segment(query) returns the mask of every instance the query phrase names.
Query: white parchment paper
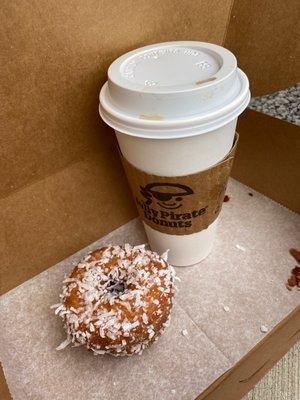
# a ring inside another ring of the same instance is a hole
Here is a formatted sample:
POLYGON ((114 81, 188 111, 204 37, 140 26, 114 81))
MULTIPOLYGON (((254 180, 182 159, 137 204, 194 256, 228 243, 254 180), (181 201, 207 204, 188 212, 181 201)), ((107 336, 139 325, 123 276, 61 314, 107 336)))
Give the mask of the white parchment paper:
POLYGON ((296 290, 289 292, 285 287, 285 282, 295 262, 289 254, 289 247, 300 247, 300 217, 258 193, 231 179, 226 193, 230 196, 229 202, 224 203, 214 248, 210 256, 198 265, 175 269, 181 280, 172 313, 171 324, 159 341, 141 355, 128 358, 115 358, 108 356, 96 356, 82 348, 68 348, 58 353, 55 348, 65 337, 61 322, 48 307, 57 302, 62 280, 84 253, 105 243, 125 243, 139 244, 147 241, 140 220, 134 220, 11 291, 0 298, 0 358, 13 400, 95 400, 126 399, 130 400, 151 399, 165 400, 174 399, 192 400, 239 360, 267 334, 260 331, 263 324, 269 331, 299 304, 300 292, 296 290), (253 198, 248 195, 249 191, 253 193, 253 198))

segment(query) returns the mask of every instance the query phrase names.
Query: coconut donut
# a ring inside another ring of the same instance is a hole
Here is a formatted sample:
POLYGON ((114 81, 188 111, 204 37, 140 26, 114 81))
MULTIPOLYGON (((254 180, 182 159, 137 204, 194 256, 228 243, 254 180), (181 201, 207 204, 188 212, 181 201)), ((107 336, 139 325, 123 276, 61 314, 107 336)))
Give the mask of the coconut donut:
POLYGON ((122 246, 112 246, 100 248, 88 254, 74 269, 69 278, 64 280, 61 301, 57 306, 55 313, 63 319, 68 338, 56 349, 60 350, 71 343, 76 346, 83 345, 97 354, 103 354, 108 353, 117 356, 139 354, 155 340, 157 339, 167 325, 171 308, 174 291, 174 269, 166 261, 166 252, 162 257, 154 252, 145 249, 145 245, 137 246, 126 244, 122 246))

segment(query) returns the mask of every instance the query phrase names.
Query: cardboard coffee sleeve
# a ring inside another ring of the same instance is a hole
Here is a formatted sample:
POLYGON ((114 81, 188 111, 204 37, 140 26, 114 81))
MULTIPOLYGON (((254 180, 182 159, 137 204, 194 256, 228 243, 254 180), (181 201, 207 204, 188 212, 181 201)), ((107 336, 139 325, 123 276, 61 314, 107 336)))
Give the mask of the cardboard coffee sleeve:
POLYGON ((197 232, 207 228, 218 216, 221 209, 228 180, 233 162, 238 140, 238 134, 236 134, 234 144, 228 155, 221 161, 210 168, 196 173, 183 176, 171 177, 165 177, 149 174, 135 167, 122 156, 122 160, 131 189, 133 193, 136 205, 140 216, 143 221, 152 228, 161 232, 176 235, 186 235, 197 232))

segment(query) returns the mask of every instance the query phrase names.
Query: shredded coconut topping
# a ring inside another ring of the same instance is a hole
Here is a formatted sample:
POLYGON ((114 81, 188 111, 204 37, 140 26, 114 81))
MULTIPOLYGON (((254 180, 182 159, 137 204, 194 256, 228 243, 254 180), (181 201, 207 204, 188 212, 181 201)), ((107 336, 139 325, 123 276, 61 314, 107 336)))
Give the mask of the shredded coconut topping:
POLYGON ((267 333, 269 329, 268 328, 267 326, 263 325, 261 325, 260 329, 262 333, 267 333))
POLYGON ((184 336, 188 336, 188 332, 187 329, 183 329, 181 332, 182 335, 184 336))
POLYGON ((71 342, 71 338, 69 337, 61 343, 61 344, 55 349, 59 351, 67 347, 71 342))
POLYGON ((236 248, 244 252, 247 250, 242 246, 238 244, 236 244, 236 248))
POLYGON ((70 277, 64 279, 60 303, 55 305, 55 313, 63 318, 68 338, 57 349, 62 349, 71 343, 75 346, 84 345, 96 354, 131 355, 135 353, 140 354, 154 340, 159 336, 167 325, 175 288, 174 284, 175 276, 174 268, 167 263, 167 252, 161 257, 156 253, 145 249, 145 245, 133 246, 127 243, 123 246, 110 246, 99 249, 85 256, 74 269, 70 277))

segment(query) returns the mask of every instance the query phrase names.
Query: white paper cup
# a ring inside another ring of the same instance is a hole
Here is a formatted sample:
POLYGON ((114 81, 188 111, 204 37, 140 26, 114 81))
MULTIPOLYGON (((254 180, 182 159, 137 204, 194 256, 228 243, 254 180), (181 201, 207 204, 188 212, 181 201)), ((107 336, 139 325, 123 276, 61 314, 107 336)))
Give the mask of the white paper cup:
MULTIPOLYGON (((238 115, 245 109, 249 102, 250 96, 248 79, 244 73, 237 68, 236 60, 233 54, 220 46, 199 42, 170 42, 140 48, 124 55, 111 64, 108 73, 108 82, 101 88, 99 112, 104 121, 115 129, 122 155, 135 167, 145 172, 160 176, 169 177, 189 175, 209 168, 223 159, 232 148, 238 115)), ((207 229, 187 235, 176 235, 160 232, 144 224, 151 248, 160 253, 169 248, 169 261, 176 266, 191 265, 204 259, 211 251, 217 223, 216 219, 207 229)))

